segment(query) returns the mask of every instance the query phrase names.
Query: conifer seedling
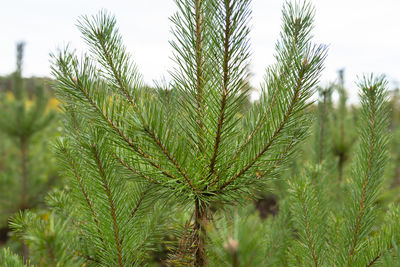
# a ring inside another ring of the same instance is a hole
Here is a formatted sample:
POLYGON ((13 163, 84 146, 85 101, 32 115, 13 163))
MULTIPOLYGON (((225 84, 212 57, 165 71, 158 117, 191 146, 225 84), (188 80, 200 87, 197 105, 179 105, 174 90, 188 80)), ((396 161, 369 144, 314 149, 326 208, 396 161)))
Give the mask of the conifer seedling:
MULTIPOLYGON (((0 170, 0 212, 2 216, 11 216, 11 214, 20 210, 31 208, 38 204, 38 198, 48 189, 49 185, 43 182, 43 173, 38 174, 37 166, 32 166, 40 161, 34 161, 31 150, 35 143, 34 138, 41 133, 49 126, 53 119, 55 113, 46 109, 49 99, 42 86, 36 86, 34 92, 29 93, 24 84, 22 74, 24 43, 22 42, 17 44, 16 70, 13 74, 13 86, 10 94, 7 96, 6 92, 0 92, 0 133, 7 138, 0 141, 3 142, 10 142, 9 149, 9 157, 6 152, 2 160, 2 167, 0 170), (13 148, 17 151, 16 156, 12 157, 13 148), (18 162, 19 167, 13 167, 16 163, 14 161, 18 162)), ((25 259, 27 256, 27 248, 23 246, 25 259)), ((45 153, 40 152, 35 156, 38 158, 45 153)))
POLYGON ((138 245, 136 218, 135 214, 140 211, 149 216, 151 209, 142 207, 142 203, 154 201, 166 195, 178 202, 182 208, 190 211, 188 256, 195 266, 207 265, 207 226, 213 219, 211 207, 222 209, 254 197, 254 192, 265 186, 294 151, 295 146, 306 136, 310 123, 310 117, 306 111, 323 67, 326 51, 324 46, 311 43, 314 9, 307 2, 285 3, 283 11, 282 28, 279 40, 276 44, 275 63, 267 68, 259 101, 244 113, 242 107, 248 97, 247 80, 251 54, 249 37, 251 12, 251 0, 175 0, 179 11, 170 18, 174 26, 172 31, 175 68, 170 71, 171 78, 170 89, 175 91, 176 100, 170 105, 154 95, 144 83, 142 75, 124 46, 113 16, 103 11, 92 17, 81 17, 78 27, 89 48, 89 53, 80 57, 67 48, 53 55, 52 67, 56 88, 65 110, 67 136, 58 143, 60 156, 68 173, 75 181, 73 185, 74 195, 82 209, 83 239, 92 246, 91 252, 102 265, 127 266, 140 262, 140 252, 143 248, 138 245))

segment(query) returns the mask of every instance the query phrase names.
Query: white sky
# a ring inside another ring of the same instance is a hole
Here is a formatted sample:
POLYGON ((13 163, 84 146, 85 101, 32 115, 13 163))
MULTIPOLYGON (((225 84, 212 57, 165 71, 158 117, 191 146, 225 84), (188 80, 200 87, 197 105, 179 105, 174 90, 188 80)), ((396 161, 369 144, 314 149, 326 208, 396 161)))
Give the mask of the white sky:
MULTIPOLYGON (((0 0, 0 75, 8 74, 15 69, 15 44, 22 39, 26 42, 23 76, 50 76, 49 53, 69 42, 78 51, 84 51, 85 46, 75 25, 78 17, 84 14, 94 14, 103 7, 115 15, 125 43, 148 83, 167 75, 167 71, 172 66, 171 51, 169 44, 171 24, 168 18, 175 10, 174 0, 115 0, 111 1, 101 0, 70 0, 66 1, 54 0, 0 0)), ((372 72, 387 75, 392 87, 399 86, 400 76, 400 0, 312 0, 316 10, 315 27, 314 34, 315 42, 329 44, 329 52, 321 82, 322 86, 337 78, 337 69, 346 68, 346 85, 352 100, 356 100, 357 90, 355 83, 358 76, 372 72)), ((273 62, 274 45, 280 29, 282 0, 252 0, 253 12, 251 41, 253 54, 251 70, 253 74, 252 82, 257 88, 262 80, 265 68, 273 62)))

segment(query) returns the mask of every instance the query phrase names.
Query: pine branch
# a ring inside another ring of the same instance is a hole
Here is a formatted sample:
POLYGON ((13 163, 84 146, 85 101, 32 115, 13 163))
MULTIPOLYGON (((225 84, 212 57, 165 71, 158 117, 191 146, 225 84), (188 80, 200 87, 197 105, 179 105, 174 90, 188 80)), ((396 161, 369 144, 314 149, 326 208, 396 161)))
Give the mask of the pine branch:
POLYGON ((361 222, 363 215, 366 203, 365 204, 366 198, 366 194, 368 182, 368 179, 371 174, 372 163, 372 159, 374 151, 375 139, 375 115, 374 100, 372 97, 370 104, 370 118, 371 130, 369 150, 368 157, 368 164, 366 172, 364 178, 364 182, 362 186, 362 194, 359 206, 359 209, 353 235, 350 249, 349 254, 349 263, 354 255, 354 251, 359 237, 359 233, 361 225, 361 222))
POLYGON ((142 192, 134 208, 130 214, 130 217, 133 218, 138 210, 140 206, 141 205, 143 200, 150 191, 151 189, 151 187, 148 187, 147 189, 142 192))
POLYGON ((118 156, 114 154, 114 158, 126 168, 137 175, 155 184, 161 184, 160 182, 155 180, 149 176, 145 174, 144 174, 137 170, 132 167, 119 157, 118 156))
POLYGON ((203 90, 204 86, 203 69, 203 60, 204 55, 203 54, 203 21, 202 14, 203 2, 200 0, 196 0, 195 7, 195 23, 196 31, 195 29, 196 49, 195 57, 196 65, 196 78, 197 96, 196 100, 198 121, 198 149, 202 155, 204 149, 203 138, 202 136, 204 131, 203 121, 203 90))
POLYGON ((367 267, 369 267, 373 265, 378 261, 381 256, 381 253, 379 252, 376 257, 369 262, 366 266, 367 267))
POLYGON ((103 164, 99 156, 98 150, 94 144, 91 144, 91 148, 95 159, 98 166, 104 189, 106 193, 110 208, 110 212, 112 217, 114 233, 115 241, 117 249, 119 266, 122 267, 124 266, 122 257, 121 240, 120 242, 119 229, 115 208, 115 206, 112 195, 111 194, 111 190, 108 182, 106 176, 105 172, 103 168, 103 164))
POLYGON ((193 156, 197 158, 204 165, 201 169, 209 168, 207 154, 211 151, 209 133, 212 129, 209 123, 209 107, 207 100, 213 93, 211 71, 215 66, 210 57, 211 47, 211 32, 214 30, 212 25, 216 26, 213 19, 217 13, 213 14, 215 7, 211 7, 218 1, 190 0, 177 0, 178 12, 170 19, 176 26, 172 31, 175 40, 170 42, 174 50, 174 60, 177 66, 171 74, 173 81, 172 86, 177 90, 182 100, 177 102, 180 111, 176 114, 182 118, 177 122, 183 135, 183 138, 190 142, 193 156))
MULTIPOLYGON (((232 158, 229 162, 227 167, 226 167, 225 171, 229 169, 240 154, 248 146, 255 136, 266 122, 274 107, 277 102, 279 96, 278 94, 281 89, 279 85, 271 83, 273 84, 267 86, 272 90, 269 93, 270 98, 266 106, 267 110, 263 113, 262 117, 258 120, 254 128, 242 144, 236 150, 232 158)), ((300 37, 301 31, 301 25, 297 23, 296 28, 293 35, 291 42, 290 50, 287 57, 287 62, 281 62, 279 57, 277 64, 288 64, 288 66, 282 66, 277 80, 285 80, 288 74, 286 70, 292 68, 292 61, 295 54, 299 50, 297 48, 302 46, 301 40, 304 39, 300 37)))
POLYGON ((163 167, 154 161, 154 157, 143 151, 140 147, 136 145, 137 142, 126 136, 123 132, 113 121, 106 113, 102 108, 98 106, 87 90, 86 91, 79 79, 72 77, 71 73, 67 70, 65 66, 67 63, 61 56, 57 59, 60 63, 62 73, 69 76, 70 81, 74 81, 73 82, 72 86, 77 89, 82 93, 84 98, 87 100, 91 107, 93 107, 104 120, 123 141, 153 167, 161 171, 161 173, 168 177, 172 179, 177 179, 171 173, 162 168, 163 167))
POLYGON ((306 228, 307 240, 308 246, 311 252, 312 258, 316 267, 319 265, 314 246, 315 246, 312 240, 312 236, 310 228, 310 219, 309 217, 307 204, 306 202, 303 194, 300 194, 300 199, 302 203, 303 207, 303 212, 305 219, 306 224, 306 228))
POLYGON ((116 27, 116 20, 105 11, 101 11, 97 16, 93 16, 90 20, 86 15, 79 19, 78 27, 82 34, 82 35, 86 42, 90 46, 90 50, 98 60, 98 62, 104 67, 105 73, 102 69, 99 74, 111 81, 114 86, 119 89, 128 100, 131 105, 135 105, 134 100, 134 95, 142 85, 141 75, 138 73, 137 68, 132 62, 130 56, 126 51, 123 45, 122 39, 116 27))
POLYGON ((227 180, 222 186, 220 186, 219 190, 222 190, 230 184, 235 180, 244 174, 263 156, 265 152, 267 152, 271 145, 275 142, 276 138, 285 126, 285 125, 292 114, 293 111, 296 103, 299 97, 301 92, 301 88, 303 80, 304 71, 299 72, 301 73, 292 99, 290 105, 278 127, 270 138, 264 148, 260 151, 257 154, 250 162, 237 173, 232 177, 227 180))
POLYGON ((225 116, 225 111, 227 102, 228 90, 228 83, 229 65, 231 50, 230 46, 231 24, 231 20, 232 6, 229 0, 225 2, 225 6, 224 10, 226 13, 225 17, 224 46, 223 72, 223 81, 221 93, 220 110, 218 118, 217 132, 216 133, 213 152, 210 162, 210 174, 213 174, 216 160, 221 139, 221 133, 224 122, 225 116))
POLYGON ((276 101, 278 90, 279 92, 279 87, 275 86, 273 92, 267 111, 263 114, 262 118, 259 120, 254 128, 243 143, 239 147, 235 152, 232 158, 227 165, 225 169, 225 171, 229 170, 232 166, 232 165, 238 157, 242 151, 246 149, 246 148, 250 143, 253 139, 253 138, 258 132, 266 121, 275 104, 275 99, 276 101))
POLYGON ((183 177, 188 185, 192 190, 194 193, 198 193, 198 192, 197 188, 195 188, 191 181, 191 180, 186 173, 182 168, 180 165, 168 151, 164 145, 161 142, 154 134, 150 129, 145 128, 145 131, 151 136, 163 153, 170 161, 176 168, 183 177))
POLYGON ((78 250, 77 252, 78 256, 79 256, 83 258, 87 261, 96 262, 94 263, 100 264, 102 263, 98 260, 99 259, 94 258, 89 255, 85 255, 81 253, 78 250))
POLYGON ((371 266, 381 261, 385 262, 384 265, 391 266, 397 265, 392 260, 396 258, 394 249, 396 249, 396 245, 399 239, 399 235, 398 230, 400 225, 399 218, 400 215, 399 210, 399 206, 395 205, 390 205, 385 217, 382 223, 381 229, 376 233, 370 237, 368 241, 367 246, 363 247, 360 252, 360 257, 358 257, 357 262, 358 265, 371 266))
MULTIPOLYGON (((312 92, 318 76, 322 68, 322 62, 325 57, 325 49, 323 46, 317 47, 311 47, 309 33, 312 21, 312 10, 309 6, 305 4, 301 7, 294 7, 289 4, 285 7, 288 11, 284 11, 284 23, 282 37, 282 44, 278 43, 277 65, 276 70, 271 70, 271 80, 266 83, 270 91, 268 96, 262 95, 262 102, 265 106, 260 105, 261 109, 252 111, 249 117, 249 124, 255 126, 241 143, 223 169, 212 181, 220 180, 218 179, 236 164, 236 171, 218 188, 223 189, 229 185, 234 181, 247 173, 257 162, 261 160, 267 155, 269 150, 274 150, 279 144, 289 127, 296 120, 301 120, 302 116, 298 115, 304 108, 308 106, 305 102, 312 92), (242 152, 247 158, 248 152, 252 153, 256 152, 252 158, 246 162, 245 166, 239 166, 237 159, 242 152), (256 111, 263 114, 260 119, 256 111), (269 113, 275 118, 268 118, 269 113), (268 138, 264 137, 268 134, 268 138), (256 120, 255 124, 252 123, 256 120)), ((296 137, 300 139, 303 133, 296 137)))
POLYGON ((300 260, 304 257, 310 260, 303 259, 303 262, 317 266, 322 266, 324 262, 322 262, 326 239, 325 224, 323 220, 326 215, 326 209, 322 206, 321 201, 310 179, 311 173, 306 175, 308 176, 295 179, 294 183, 290 183, 290 202, 293 215, 292 219, 295 224, 295 229, 299 235, 299 245, 293 248, 300 260))
POLYGON ((94 209, 94 207, 89 197, 88 193, 78 172, 77 167, 75 163, 64 144, 59 143, 58 145, 61 152, 64 155, 72 169, 73 174, 75 177, 76 181, 77 181, 82 193, 89 208, 92 216, 92 218, 96 225, 100 240, 103 244, 105 247, 105 243, 104 240, 102 236, 100 224, 98 220, 98 217, 94 209))
POLYGON ((386 131, 388 125, 387 106, 386 99, 387 95, 386 90, 386 81, 382 78, 365 78, 360 84, 362 91, 361 99, 362 105, 362 119, 364 120, 360 131, 361 141, 356 160, 352 177, 354 189, 352 195, 355 204, 348 210, 352 212, 347 215, 349 220, 346 226, 347 236, 352 236, 348 243, 348 249, 346 257, 346 265, 351 266, 354 262, 360 244, 366 238, 370 231, 374 217, 372 210, 374 203, 382 182, 382 174, 385 161, 387 154, 386 150, 388 139, 386 131), (355 218, 353 214, 358 214, 355 218))
POLYGON ((106 44, 104 39, 103 37, 103 33, 99 31, 95 32, 94 33, 97 38, 98 39, 107 62, 113 74, 113 77, 116 79, 119 86, 123 93, 126 97, 131 105, 135 107, 135 103, 133 99, 133 98, 128 91, 125 85, 122 81, 121 78, 121 73, 117 72, 116 68, 107 48, 106 49, 106 44))
MULTIPOLYGON (((109 67, 112 76, 119 88, 126 97, 138 116, 143 126, 143 130, 155 143, 166 157, 179 172, 185 180, 189 187, 196 193, 197 189, 193 185, 189 177, 171 153, 153 131, 145 120, 141 112, 138 108, 127 88, 129 85, 125 84, 123 76, 124 70, 129 69, 129 57, 124 50, 116 46, 116 44, 122 43, 122 39, 118 34, 118 32, 115 28, 115 20, 104 14, 100 14, 97 18, 104 26, 100 28, 96 27, 87 17, 83 17, 83 21, 80 26, 82 34, 86 37, 89 45, 93 43, 96 39, 100 45, 99 52, 95 54, 100 58, 104 57, 105 61, 105 65, 109 67), (117 56, 115 60, 111 55, 117 56), (121 60, 116 62, 119 58, 123 58, 121 60)), ((135 87, 139 88, 140 84, 135 87)))

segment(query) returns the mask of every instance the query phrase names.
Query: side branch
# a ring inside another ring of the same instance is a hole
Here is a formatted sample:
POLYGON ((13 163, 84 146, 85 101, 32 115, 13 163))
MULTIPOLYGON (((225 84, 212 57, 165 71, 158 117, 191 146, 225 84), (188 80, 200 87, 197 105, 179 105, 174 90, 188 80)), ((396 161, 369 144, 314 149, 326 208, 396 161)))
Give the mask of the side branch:
MULTIPOLYGON (((274 86, 275 88, 272 95, 270 104, 268 107, 267 111, 263 114, 262 118, 258 121, 256 125, 249 135, 247 139, 239 147, 235 152, 232 158, 229 162, 227 166, 224 171, 229 170, 242 151, 249 145, 253 138, 261 128, 263 124, 271 113, 272 110, 275 105, 276 101, 278 98, 277 96, 279 91, 279 87, 278 86, 274 86)), ((289 54, 289 58, 292 58, 296 50, 296 45, 297 47, 298 41, 299 30, 297 27, 293 39, 293 44, 290 50, 289 54)), ((284 78, 287 76, 287 72, 283 70, 283 72, 279 74, 279 78, 284 78)), ((289 64, 288 68, 290 68, 292 64, 289 64)), ((215 177, 216 181, 219 177, 215 177)))
POLYGON ((145 121, 142 115, 135 104, 132 97, 127 89, 127 87, 122 80, 122 76, 121 72, 117 71, 116 67, 110 55, 110 53, 106 47, 105 41, 102 37, 102 33, 95 33, 98 39, 101 46, 102 50, 105 55, 107 63, 111 69, 112 72, 122 92, 127 98, 129 103, 133 108, 138 115, 140 119, 143 124, 144 132, 149 135, 152 139, 166 156, 177 169, 191 188, 191 189, 195 191, 195 189, 192 184, 186 173, 184 172, 182 168, 178 163, 167 150, 164 144, 157 137, 152 131, 149 126, 145 121))
POLYGON ((105 41, 102 37, 102 34, 99 32, 95 32, 96 35, 98 39, 102 49, 105 55, 106 61, 109 66, 110 67, 113 74, 123 93, 127 98, 130 104, 134 106, 135 106, 135 104, 133 100, 133 98, 128 91, 126 87, 122 81, 120 73, 118 72, 117 71, 116 67, 111 57, 109 52, 106 47, 105 41))
MULTIPOLYGON (((225 171, 229 170, 242 151, 247 147, 253 138, 261 128, 262 125, 266 120, 271 112, 272 108, 274 107, 277 94, 278 90, 277 86, 272 97, 271 103, 268 108, 268 109, 257 123, 256 127, 254 128, 245 141, 236 151, 224 170, 225 171)), ((214 180, 215 183, 218 179, 218 177, 217 176, 214 180)))
POLYGON ((364 177, 364 181, 362 189, 362 193, 359 207, 359 211, 358 213, 351 244, 349 252, 349 259, 348 264, 349 266, 354 255, 355 250, 358 240, 359 233, 361 226, 362 219, 364 212, 365 208, 366 194, 372 167, 372 161, 374 153, 375 137, 375 108, 374 97, 372 97, 370 107, 370 128, 371 130, 369 151, 368 158, 368 164, 366 172, 364 177))
POLYGON ((79 174, 75 163, 74 161, 69 154, 65 147, 64 146, 61 150, 67 159, 68 162, 72 168, 73 173, 75 177, 84 196, 86 202, 91 212, 92 216, 97 228, 97 230, 99 234, 99 238, 103 244, 104 245, 105 245, 104 240, 102 237, 101 228, 97 216, 95 212, 94 207, 89 198, 88 192, 86 190, 82 181, 82 179, 79 174))
POLYGON ((132 167, 122 159, 115 154, 113 154, 114 158, 122 165, 129 170, 139 176, 155 184, 161 184, 161 183, 155 180, 149 176, 140 172, 132 167))
POLYGON ((212 157, 210 161, 210 175, 214 174, 214 169, 216 161, 218 155, 218 151, 221 139, 221 134, 225 118, 225 112, 227 101, 228 94, 229 64, 231 50, 229 45, 231 32, 231 10, 230 1, 225 2, 226 14, 225 22, 224 43, 224 50, 223 73, 223 82, 221 94, 220 109, 219 117, 218 119, 217 130, 215 138, 214 146, 213 150, 214 150, 212 157))
POLYGON ((129 137, 125 135, 105 113, 102 109, 98 107, 94 100, 79 83, 75 83, 75 87, 84 94, 85 97, 93 108, 97 110, 106 122, 117 134, 122 140, 126 142, 129 147, 130 147, 143 158, 152 166, 159 170, 166 176, 170 178, 176 179, 172 174, 162 168, 160 165, 153 161, 151 156, 145 152, 133 142, 131 141, 129 137))
POLYGON ((195 13, 196 27, 195 31, 196 41, 196 55, 195 53, 196 61, 196 79, 197 97, 196 97, 198 128, 198 147, 201 154, 203 153, 204 147, 204 141, 202 135, 204 131, 203 118, 203 90, 204 86, 203 67, 203 37, 202 33, 203 29, 202 6, 202 0, 196 0, 195 7, 195 13))
POLYGON ((135 215, 143 201, 143 200, 149 192, 150 191, 150 187, 148 187, 141 195, 138 200, 134 208, 130 214, 130 220, 129 218, 128 223, 135 215))
POLYGON ((294 146, 295 144, 295 137, 292 137, 290 142, 287 146, 284 151, 275 163, 268 169, 261 173, 259 177, 265 176, 269 174, 280 164, 285 160, 291 150, 294 146))
POLYGON ((235 175, 227 180, 219 189, 220 192, 222 190, 235 180, 244 174, 263 156, 269 149, 285 126, 294 111, 295 106, 300 96, 301 92, 301 88, 303 84, 304 70, 301 70, 301 74, 298 82, 292 99, 289 108, 286 112, 283 119, 280 123, 279 127, 278 127, 270 138, 268 142, 262 150, 244 167, 235 175))
POLYGON ((369 267, 373 265, 379 260, 381 256, 381 252, 379 252, 376 257, 369 262, 366 266, 367 267, 369 267))
POLYGON ((96 147, 92 144, 91 147, 93 149, 93 153, 97 164, 99 168, 101 178, 102 178, 104 188, 106 193, 110 208, 110 212, 112 217, 113 224, 114 236, 116 244, 117 249, 119 266, 122 267, 124 266, 122 258, 122 254, 121 243, 119 235, 119 227, 118 225, 116 213, 115 206, 111 193, 110 187, 107 180, 105 172, 96 147))
POLYGON ((149 128, 145 128, 145 130, 152 138, 156 143, 160 149, 161 149, 164 154, 172 163, 177 169, 179 172, 184 178, 189 187, 195 192, 197 192, 197 190, 193 185, 190 179, 179 164, 178 163, 172 156, 168 151, 166 148, 157 137, 149 128))
POLYGON ((318 267, 319 266, 317 257, 315 252, 314 245, 311 239, 310 221, 308 211, 304 197, 304 196, 301 191, 300 196, 303 208, 303 211, 305 219, 306 225, 306 229, 307 243, 311 252, 311 255, 314 263, 316 267, 318 267))

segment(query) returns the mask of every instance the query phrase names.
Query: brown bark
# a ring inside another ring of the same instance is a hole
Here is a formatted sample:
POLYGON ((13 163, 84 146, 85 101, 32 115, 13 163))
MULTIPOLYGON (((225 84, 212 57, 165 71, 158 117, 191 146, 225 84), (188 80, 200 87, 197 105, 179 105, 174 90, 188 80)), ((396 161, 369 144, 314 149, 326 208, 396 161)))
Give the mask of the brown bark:
POLYGON ((195 236, 194 237, 194 245, 195 249, 194 258, 194 266, 200 267, 202 266, 206 266, 206 254, 205 249, 207 233, 205 228, 208 223, 207 210, 207 206, 200 200, 196 198, 195 201, 195 213, 194 232, 195 236))
POLYGON ((232 266, 235 267, 239 267, 239 260, 238 253, 236 250, 233 254, 232 262, 232 266))

